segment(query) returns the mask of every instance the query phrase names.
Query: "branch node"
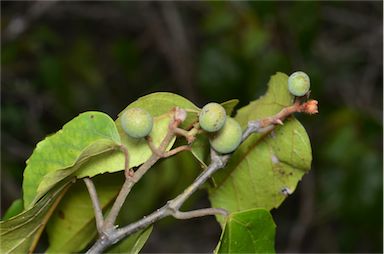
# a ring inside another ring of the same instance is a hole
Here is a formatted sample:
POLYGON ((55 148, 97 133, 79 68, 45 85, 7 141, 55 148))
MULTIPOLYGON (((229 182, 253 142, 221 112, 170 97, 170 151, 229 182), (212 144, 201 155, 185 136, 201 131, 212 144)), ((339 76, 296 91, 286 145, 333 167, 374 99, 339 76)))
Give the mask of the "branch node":
POLYGON ((249 121, 248 124, 248 128, 252 130, 255 129, 259 129, 261 125, 260 123, 261 122, 256 120, 254 121, 249 121))
POLYGON ((190 151, 191 149, 192 148, 188 145, 182 145, 184 146, 180 146, 171 150, 167 152, 163 152, 161 155, 162 158, 164 158, 172 156, 180 152, 185 151, 190 151))
POLYGON ((134 170, 132 169, 126 169, 124 172, 126 179, 130 179, 130 180, 134 181, 134 170))

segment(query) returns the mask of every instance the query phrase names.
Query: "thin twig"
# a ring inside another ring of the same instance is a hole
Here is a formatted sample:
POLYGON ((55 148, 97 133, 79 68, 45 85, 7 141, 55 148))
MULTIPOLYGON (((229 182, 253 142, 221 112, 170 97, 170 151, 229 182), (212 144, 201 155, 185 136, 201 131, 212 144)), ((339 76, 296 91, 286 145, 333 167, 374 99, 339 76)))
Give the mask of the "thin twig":
POLYGON ((165 152, 162 154, 162 158, 164 158, 172 156, 180 152, 185 151, 190 151, 191 149, 192 148, 188 145, 184 145, 180 146, 169 151, 165 152))
POLYGON ((127 171, 129 170, 129 153, 127 147, 124 145, 120 145, 119 147, 120 149, 124 154, 125 161, 124 166, 124 170, 127 171))
POLYGON ((100 205, 100 204, 96 190, 96 189, 93 182, 90 178, 84 178, 83 180, 85 183, 89 193, 92 203, 95 215, 95 217, 97 229, 100 235, 102 232, 102 228, 104 223, 102 211, 100 205))
POLYGON ((203 217, 203 216, 220 214, 224 216, 228 216, 229 214, 230 213, 226 210, 221 208, 207 208, 203 209, 200 209, 186 212, 176 211, 171 215, 177 219, 189 219, 199 217, 203 217))
POLYGON ((105 222, 103 226, 103 231, 107 231, 113 230, 114 226, 114 224, 122 206, 124 205, 125 200, 131 189, 134 184, 134 182, 129 180, 127 177, 117 197, 116 198, 111 210, 105 220, 105 222))
POLYGON ((102 226, 102 230, 104 233, 114 229, 114 224, 122 206, 134 183, 131 181, 129 181, 130 177, 129 178, 130 173, 129 164, 129 154, 127 149, 125 145, 121 145, 119 146, 120 150, 124 153, 124 169, 126 177, 126 179, 117 197, 116 198, 114 203, 108 215, 105 220, 104 224, 102 226))

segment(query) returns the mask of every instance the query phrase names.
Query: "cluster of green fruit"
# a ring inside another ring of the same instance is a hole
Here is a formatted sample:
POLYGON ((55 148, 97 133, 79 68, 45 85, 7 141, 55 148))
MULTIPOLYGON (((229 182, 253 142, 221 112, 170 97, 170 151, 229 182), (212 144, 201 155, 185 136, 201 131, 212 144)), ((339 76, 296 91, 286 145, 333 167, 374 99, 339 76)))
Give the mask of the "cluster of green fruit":
POLYGON ((237 148, 241 142, 242 130, 238 122, 234 119, 230 117, 227 117, 225 109, 221 105, 217 103, 209 103, 204 106, 200 112, 199 117, 199 122, 202 129, 209 133, 209 140, 211 145, 213 149, 220 153, 224 154, 233 152, 237 148))
MULTIPOLYGON (((232 153, 241 143, 242 134, 242 130, 238 122, 234 119, 227 116, 224 108, 219 103, 207 103, 201 110, 199 114, 199 124, 203 130, 209 133, 209 140, 213 149, 222 154, 232 153)), ((147 136, 151 132, 153 125, 153 118, 148 112, 140 108, 130 108, 122 115, 121 120, 122 127, 126 134, 133 138, 142 138, 147 136)), ((308 93, 310 86, 310 81, 308 75, 301 70, 290 75, 288 82, 288 90, 295 96, 303 96, 308 93)))
MULTIPOLYGON (((226 113, 224 109, 220 104, 214 103, 209 103, 203 107, 199 115, 199 122, 202 129, 210 133, 210 142, 212 147, 218 152, 223 154, 233 152, 237 147, 240 144, 242 131, 239 124, 232 118, 226 116, 226 113)), ((153 127, 153 119, 149 112, 140 108, 130 108, 124 112, 124 113, 121 117, 121 124, 123 129, 127 135, 133 138, 143 138, 150 134, 153 127)))

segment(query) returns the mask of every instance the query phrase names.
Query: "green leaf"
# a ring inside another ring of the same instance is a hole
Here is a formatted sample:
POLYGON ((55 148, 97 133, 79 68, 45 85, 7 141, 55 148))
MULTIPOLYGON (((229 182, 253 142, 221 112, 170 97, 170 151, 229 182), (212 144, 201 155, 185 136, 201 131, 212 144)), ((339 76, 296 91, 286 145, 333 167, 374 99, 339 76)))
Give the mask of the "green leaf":
POLYGON ((219 243, 214 253, 275 253, 274 247, 275 235, 275 230, 276 226, 270 213, 264 209, 254 209, 250 210, 230 214, 227 220, 219 243))
MULTIPOLYGON (((86 187, 84 181, 77 181, 66 194, 53 214, 47 225, 47 231, 50 245, 46 253, 69 253, 80 252, 94 239, 97 234, 93 207, 86 187)), ((123 183, 124 179, 124 175, 120 174, 105 174, 107 175, 98 176, 92 179, 95 185, 97 192, 101 208, 105 211, 108 206, 112 203, 123 183)))
POLYGON ((45 195, 30 209, 23 212, 18 215, 11 218, 9 220, 0 222, 0 253, 23 253, 32 252, 35 247, 44 227, 61 198, 67 189, 68 183, 64 183, 53 189, 45 195))
POLYGON ((154 226, 151 226, 134 234, 128 237, 110 248, 106 253, 123 253, 138 254, 148 239, 152 231, 153 227, 154 226))
POLYGON ((24 172, 23 191, 24 206, 26 209, 32 207, 40 197, 57 183, 78 169, 79 165, 88 159, 92 156, 114 149, 120 142, 120 138, 113 120, 106 114, 99 112, 87 112, 81 114, 66 124, 61 130, 38 143, 32 155, 27 161, 27 166, 24 172))
POLYGON ((23 201, 22 199, 18 199, 14 201, 13 201, 11 205, 7 210, 4 215, 2 219, 3 221, 6 220, 7 220, 12 217, 15 216, 20 213, 24 210, 23 205, 23 201))
POLYGON ((233 99, 222 103, 221 104, 224 108, 226 112, 226 114, 230 116, 232 113, 234 109, 239 102, 239 100, 237 99, 233 99))
MULTIPOLYGON (((137 107, 147 110, 154 118, 154 124, 150 135, 155 146, 159 146, 167 133, 169 124, 173 119, 173 115, 172 109, 177 106, 184 109, 189 110, 194 112, 189 112, 186 120, 183 124, 186 126, 197 120, 197 114, 198 108, 192 103, 181 96, 170 93, 154 93, 140 98, 131 104, 118 115, 121 116, 128 108, 137 107)), ((87 176, 91 177, 97 174, 108 172, 115 172, 123 170, 125 159, 123 154, 118 151, 112 151, 93 158, 80 167, 82 169, 75 173, 79 178, 87 176)), ((138 139, 132 138, 125 134, 125 133, 121 126, 120 117, 118 117, 115 122, 116 126, 121 137, 121 142, 127 147, 129 154, 129 168, 141 165, 153 154, 145 139, 138 139)), ((175 137, 171 142, 167 149, 170 150, 175 141, 175 137)))
POLYGON ((258 99, 252 102, 248 105, 238 110, 237 114, 235 118, 241 125, 243 129, 247 127, 248 121, 252 120, 261 119, 266 117, 271 116, 279 112, 283 108, 292 104, 294 98, 288 90, 288 75, 279 72, 274 75, 271 78, 268 85, 268 90, 266 94, 258 99))
MULTIPOLYGON (((246 140, 234 154, 226 168, 215 174, 214 178, 217 188, 210 189, 210 199, 213 207, 222 207, 232 212, 255 208, 264 208, 268 210, 278 207, 286 197, 284 191, 293 192, 298 182, 310 168, 312 158, 309 139, 305 130, 299 122, 291 117, 283 123, 285 124, 266 134, 254 134, 246 140)), ((254 120, 273 115, 292 103, 292 96, 288 93, 287 82, 288 76, 279 72, 270 79, 268 93, 258 100, 239 110, 238 115, 235 117, 244 128, 249 120, 254 120)))

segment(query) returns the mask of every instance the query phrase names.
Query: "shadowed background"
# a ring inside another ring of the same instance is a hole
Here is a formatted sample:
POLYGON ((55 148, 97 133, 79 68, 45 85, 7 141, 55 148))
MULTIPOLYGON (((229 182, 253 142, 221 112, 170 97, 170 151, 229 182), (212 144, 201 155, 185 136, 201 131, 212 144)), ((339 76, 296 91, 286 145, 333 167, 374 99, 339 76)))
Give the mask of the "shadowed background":
MULTIPOLYGON (((221 102, 235 98, 240 99, 240 106, 244 106, 264 93, 270 76, 279 71, 289 74, 297 70, 304 70, 311 78, 312 98, 319 100, 320 114, 315 116, 297 116, 306 128, 311 139, 314 159, 311 172, 303 178, 296 192, 284 202, 280 208, 272 211, 277 227, 277 252, 383 252, 382 139, 382 96, 383 92, 382 53, 382 2, 79 2, 41 1, 11 2, 1 1, 1 64, 2 70, 1 93, 1 215, 14 199, 21 197, 22 175, 26 160, 31 154, 35 145, 47 135, 53 133, 81 112, 95 110, 106 112, 114 118, 127 105, 139 97, 155 91, 171 91, 186 97, 199 106, 211 101, 221 102)), ((220 230, 213 217, 185 221, 165 220, 157 226, 143 250, 145 252, 211 252, 219 238, 220 230)), ((175 190, 160 185, 158 178, 150 191, 162 193, 153 200, 142 198, 138 205, 158 207, 175 195, 175 190)), ((185 177, 168 175, 167 182, 179 181, 180 190, 191 181, 197 171, 185 177)), ((188 206, 205 207, 209 205, 207 197, 199 193, 188 206)), ((168 167, 177 167, 181 165, 164 165, 168 167)))

